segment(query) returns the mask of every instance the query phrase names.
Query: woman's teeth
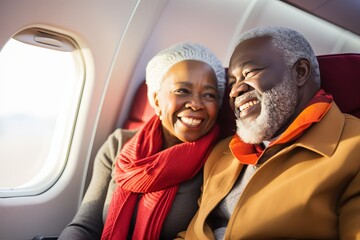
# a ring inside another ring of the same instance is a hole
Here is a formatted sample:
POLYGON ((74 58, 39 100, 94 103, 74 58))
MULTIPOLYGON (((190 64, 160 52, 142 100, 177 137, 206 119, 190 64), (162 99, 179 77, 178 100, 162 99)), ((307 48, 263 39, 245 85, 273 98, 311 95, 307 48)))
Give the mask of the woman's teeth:
POLYGON ((201 120, 200 119, 196 119, 192 118, 182 117, 181 120, 185 123, 189 125, 197 125, 201 123, 201 120))

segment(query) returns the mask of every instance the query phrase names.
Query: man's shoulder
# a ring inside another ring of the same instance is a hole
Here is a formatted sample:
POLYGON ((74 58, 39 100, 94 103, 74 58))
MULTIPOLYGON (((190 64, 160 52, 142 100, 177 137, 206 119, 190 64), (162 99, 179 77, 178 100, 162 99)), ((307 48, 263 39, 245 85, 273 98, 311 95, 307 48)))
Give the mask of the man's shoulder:
POLYGON ((343 114, 345 119, 343 134, 345 134, 351 136, 360 136, 360 119, 352 115, 347 114, 343 114))
POLYGON ((334 103, 330 109, 326 114, 321 121, 320 125, 325 127, 325 131, 331 131, 331 133, 337 132, 338 136, 342 136, 345 134, 352 134, 356 135, 360 133, 360 119, 352 115, 345 113, 342 112, 335 103, 334 103), (347 129, 351 129, 352 133, 348 131, 345 130, 347 129))
POLYGON ((346 121, 351 122, 351 123, 356 125, 360 125, 360 119, 355 116, 349 114, 343 113, 344 116, 346 121))

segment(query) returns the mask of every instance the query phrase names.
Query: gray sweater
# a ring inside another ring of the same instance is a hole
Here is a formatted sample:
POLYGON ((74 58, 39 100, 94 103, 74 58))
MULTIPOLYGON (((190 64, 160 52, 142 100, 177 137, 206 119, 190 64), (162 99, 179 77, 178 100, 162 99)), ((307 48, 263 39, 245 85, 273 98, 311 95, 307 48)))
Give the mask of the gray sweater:
MULTIPOLYGON (((108 208, 116 184, 112 176, 114 162, 118 153, 126 142, 137 132, 133 130, 116 129, 108 138, 98 152, 94 162, 93 175, 89 186, 79 209, 71 223, 64 229, 59 237, 59 240, 83 240, 100 239, 104 224, 107 216, 108 208)), ((200 195, 200 188, 202 184, 202 170, 193 179, 181 184, 168 216, 165 220, 161 234, 161 239, 173 239, 177 233, 185 230, 198 208, 197 201, 200 195)))

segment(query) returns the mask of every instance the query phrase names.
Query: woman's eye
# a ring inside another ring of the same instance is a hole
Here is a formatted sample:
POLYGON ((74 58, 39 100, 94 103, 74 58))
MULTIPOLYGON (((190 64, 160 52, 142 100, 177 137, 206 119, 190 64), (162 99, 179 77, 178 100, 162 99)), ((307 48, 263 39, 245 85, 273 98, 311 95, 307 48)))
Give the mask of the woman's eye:
POLYGON ((216 100, 218 97, 218 95, 214 93, 205 93, 204 92, 203 97, 207 99, 216 100))
POLYGON ((177 89, 173 92, 176 94, 185 94, 189 93, 189 90, 184 88, 181 88, 177 89))

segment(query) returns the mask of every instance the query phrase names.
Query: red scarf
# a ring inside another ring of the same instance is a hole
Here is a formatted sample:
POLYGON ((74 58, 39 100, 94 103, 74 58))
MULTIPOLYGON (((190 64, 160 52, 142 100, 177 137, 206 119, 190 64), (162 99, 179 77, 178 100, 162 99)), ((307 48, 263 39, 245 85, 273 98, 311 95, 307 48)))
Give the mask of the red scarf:
MULTIPOLYGON (((319 90, 312 100, 310 101, 308 105, 291 124, 276 140, 270 143, 268 147, 273 146, 277 144, 287 143, 296 139, 302 135, 306 129, 310 127, 314 123, 319 122, 325 114, 330 108, 333 99, 331 95, 324 92, 324 90, 319 90)), ((229 144, 229 146, 233 154, 241 163, 255 165, 259 158, 262 153, 262 150, 259 145, 248 144, 243 142, 237 134, 235 134, 229 144)))
POLYGON ((159 239, 162 225, 171 207, 179 186, 183 182, 188 180, 195 176, 202 167, 216 140, 219 132, 219 129, 217 125, 206 135, 195 142, 190 142, 178 144, 165 150, 161 150, 163 141, 161 121, 155 115, 129 142, 125 144, 118 157, 115 167, 115 179, 118 184, 114 192, 112 200, 110 204, 109 211, 101 239, 118 239, 123 240, 127 239, 133 214, 139 198, 135 225, 132 239, 159 239))

